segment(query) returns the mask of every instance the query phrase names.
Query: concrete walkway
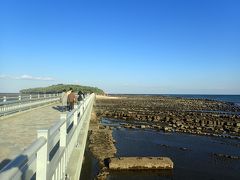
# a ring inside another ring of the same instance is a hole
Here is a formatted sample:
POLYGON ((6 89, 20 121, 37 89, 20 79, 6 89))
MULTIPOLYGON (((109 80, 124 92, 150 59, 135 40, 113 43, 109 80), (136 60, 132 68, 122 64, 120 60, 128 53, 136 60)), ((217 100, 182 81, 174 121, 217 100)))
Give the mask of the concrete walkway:
POLYGON ((37 130, 39 129, 48 128, 53 125, 56 121, 60 119, 60 111, 56 108, 60 104, 53 104, 48 106, 42 107, 26 112, 2 119, 0 121, 0 169, 7 161, 12 160, 15 156, 19 154, 33 142, 37 137, 37 130))

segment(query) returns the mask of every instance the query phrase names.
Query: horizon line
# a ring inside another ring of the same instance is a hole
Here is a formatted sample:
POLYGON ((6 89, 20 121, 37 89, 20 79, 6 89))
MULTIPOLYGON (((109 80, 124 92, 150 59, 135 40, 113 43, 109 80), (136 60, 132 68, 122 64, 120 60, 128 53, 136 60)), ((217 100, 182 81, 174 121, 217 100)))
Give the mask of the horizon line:
MULTIPOLYGON (((221 94, 217 93, 216 94, 212 93, 201 93, 203 94, 199 93, 106 93, 104 94, 111 95, 240 95, 240 94, 232 93, 228 93, 224 94, 220 93, 221 94)), ((0 94, 20 94, 20 92, 0 92, 0 94)))

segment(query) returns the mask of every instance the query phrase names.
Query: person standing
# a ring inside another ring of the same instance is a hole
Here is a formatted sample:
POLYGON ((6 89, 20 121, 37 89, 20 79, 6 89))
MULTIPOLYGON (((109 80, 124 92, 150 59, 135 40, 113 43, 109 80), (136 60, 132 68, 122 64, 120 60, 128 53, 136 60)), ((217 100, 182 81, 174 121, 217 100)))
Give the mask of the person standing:
POLYGON ((74 108, 74 104, 76 101, 76 97, 74 91, 72 90, 70 94, 68 96, 69 107, 69 111, 73 110, 74 108))
POLYGON ((83 99, 83 95, 82 91, 79 91, 78 94, 78 99, 77 97, 78 103, 79 105, 80 103, 83 99))
POLYGON ((72 91, 74 89, 70 88, 66 93, 67 97, 67 110, 70 111, 70 104, 68 98, 68 97, 72 91))
POLYGON ((62 107, 62 112, 63 112, 67 110, 67 106, 68 96, 66 90, 64 89, 62 93, 61 99, 62 107))

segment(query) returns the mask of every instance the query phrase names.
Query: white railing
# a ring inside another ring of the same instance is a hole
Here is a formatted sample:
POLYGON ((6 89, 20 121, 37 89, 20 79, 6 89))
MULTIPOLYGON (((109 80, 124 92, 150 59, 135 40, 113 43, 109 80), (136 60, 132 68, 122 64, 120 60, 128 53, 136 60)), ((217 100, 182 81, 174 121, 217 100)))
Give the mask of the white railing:
POLYGON ((56 180, 65 179, 66 175, 66 171, 71 154, 74 148, 78 145, 79 139, 84 140, 82 155, 83 157, 86 142, 87 138, 87 131, 89 124, 92 109, 95 98, 95 94, 91 94, 86 97, 80 104, 75 106, 74 110, 68 113, 61 114, 60 120, 53 126, 50 129, 38 130, 38 139, 32 144, 20 155, 15 159, 5 166, 0 172, 0 179, 8 180, 9 179, 25 179, 30 180, 34 179, 41 180, 56 180))
POLYGON ((2 116, 29 109, 46 104, 60 100, 60 94, 36 94, 38 95, 33 95, 9 97, 4 96, 0 98, 0 116, 2 116))

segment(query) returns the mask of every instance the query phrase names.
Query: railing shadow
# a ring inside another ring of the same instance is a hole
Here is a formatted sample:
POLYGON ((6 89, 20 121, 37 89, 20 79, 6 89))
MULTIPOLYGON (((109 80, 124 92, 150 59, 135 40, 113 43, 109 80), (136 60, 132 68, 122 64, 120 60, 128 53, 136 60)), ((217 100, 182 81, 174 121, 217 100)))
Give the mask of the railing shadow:
POLYGON ((5 159, 1 161, 0 164, 0 173, 2 169, 10 162, 11 162, 11 159, 5 159))
MULTIPOLYGON (((19 171, 22 173, 18 175, 22 178, 20 179, 34 179, 35 175, 36 175, 33 171, 29 169, 28 162, 29 161, 28 156, 22 154, 18 156, 13 161, 10 159, 4 159, 0 164, 0 172, 2 175, 3 173, 5 177, 8 177, 8 173, 9 175, 11 174, 12 176, 12 172, 15 171, 15 176, 19 171)), ((0 178, 1 180, 1 176, 0 174, 0 178)))
POLYGON ((60 106, 55 106, 51 107, 55 110, 56 110, 60 112, 64 112, 65 111, 64 107, 60 106))

